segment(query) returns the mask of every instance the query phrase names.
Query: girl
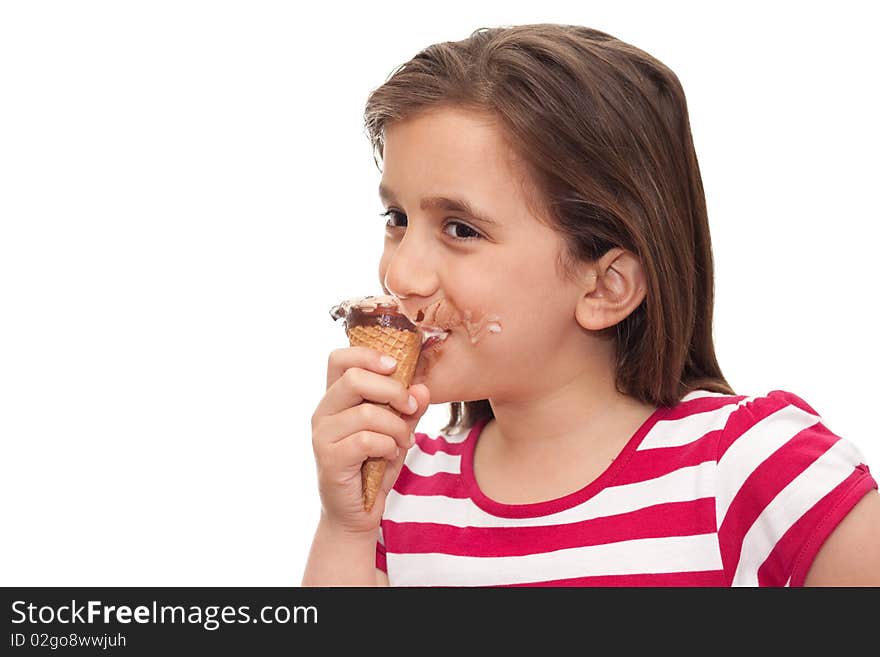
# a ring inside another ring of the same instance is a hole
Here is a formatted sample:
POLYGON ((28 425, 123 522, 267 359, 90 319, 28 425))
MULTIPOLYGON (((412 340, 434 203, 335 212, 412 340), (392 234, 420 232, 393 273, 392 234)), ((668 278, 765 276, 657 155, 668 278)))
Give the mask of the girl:
POLYGON ((312 425, 322 510, 304 575, 303 585, 880 585, 880 495, 856 447, 827 429, 815 410, 795 393, 779 390, 751 397, 734 392, 719 369, 712 340, 713 264, 705 201, 682 88, 674 72, 646 53, 595 29, 546 24, 477 30, 466 40, 432 45, 395 71, 367 100, 366 126, 382 170, 381 192, 387 224, 378 277, 385 293, 397 298, 405 314, 425 328, 446 330, 446 337, 423 354, 414 384, 407 389, 389 376, 396 365, 368 348, 343 348, 330 354, 326 392, 313 415, 312 425), (363 511, 359 464, 370 456, 389 459, 384 485, 371 512, 363 511), (412 432, 430 403, 451 402, 451 420, 438 436, 412 432))

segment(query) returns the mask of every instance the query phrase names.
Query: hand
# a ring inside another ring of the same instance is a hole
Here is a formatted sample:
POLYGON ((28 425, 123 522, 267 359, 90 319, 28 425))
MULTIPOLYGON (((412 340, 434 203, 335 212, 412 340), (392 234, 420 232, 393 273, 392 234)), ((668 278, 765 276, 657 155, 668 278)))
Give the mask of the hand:
POLYGON ((312 442, 317 465, 319 491, 322 503, 323 520, 335 528, 360 533, 373 531, 379 526, 387 495, 395 482, 401 468, 417 423, 429 406, 430 395, 427 386, 420 384, 407 387, 389 376, 397 367, 383 363, 381 352, 365 347, 349 347, 333 351, 328 360, 327 388, 312 417, 312 442), (380 457, 388 460, 383 482, 372 510, 368 513, 363 507, 361 465, 368 457, 380 457), (416 403, 410 406, 410 395, 416 403))

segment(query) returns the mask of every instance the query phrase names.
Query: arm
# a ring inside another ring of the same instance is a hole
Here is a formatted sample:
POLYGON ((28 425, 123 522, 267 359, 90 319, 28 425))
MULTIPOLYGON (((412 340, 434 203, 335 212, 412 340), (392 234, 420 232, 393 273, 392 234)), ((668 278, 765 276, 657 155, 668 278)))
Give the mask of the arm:
POLYGON ((827 539, 819 551, 804 581, 804 586, 864 586, 873 587, 880 586, 880 495, 875 489, 866 494, 851 510, 827 539))
POLYGON ((375 567, 376 555, 376 546, 378 531, 358 533, 349 532, 342 529, 335 529, 322 518, 314 535, 302 582, 302 586, 374 586, 381 585, 378 574, 385 575, 375 567))
POLYGON ((381 362, 382 353, 362 346, 333 351, 328 364, 327 390, 312 418, 312 442, 316 460, 322 510, 303 575, 302 586, 368 586, 387 585, 387 579, 377 576, 376 551, 385 500, 403 464, 417 422, 428 408, 430 396, 426 385, 415 385, 408 389, 385 373, 394 366, 381 362), (381 457, 389 461, 373 507, 369 512, 364 509, 361 467, 367 457, 381 457), (415 400, 415 408, 409 407, 410 395, 415 400))

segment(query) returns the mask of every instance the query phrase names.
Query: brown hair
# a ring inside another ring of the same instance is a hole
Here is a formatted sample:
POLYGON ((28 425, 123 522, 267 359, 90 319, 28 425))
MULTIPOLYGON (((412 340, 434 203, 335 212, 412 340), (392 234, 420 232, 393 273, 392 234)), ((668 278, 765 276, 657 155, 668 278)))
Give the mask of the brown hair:
MULTIPOLYGON (((712 323, 714 288, 711 242, 702 181, 691 134, 684 92, 675 73, 652 56, 603 32, 581 26, 538 24, 477 29, 465 40, 432 44, 395 70, 385 83, 370 93, 365 110, 365 125, 377 167, 383 154, 385 125, 426 109, 450 105, 494 114, 529 174, 543 214, 564 237, 567 247, 563 272, 579 260, 593 261, 613 247, 627 248, 640 258, 648 284, 647 297, 629 316, 610 329, 616 338, 616 385, 621 392, 656 406, 672 406, 688 391, 700 388, 733 395, 718 365, 713 344, 712 323)), ((464 429, 493 414, 487 400, 451 403, 449 424, 442 430, 464 429)))

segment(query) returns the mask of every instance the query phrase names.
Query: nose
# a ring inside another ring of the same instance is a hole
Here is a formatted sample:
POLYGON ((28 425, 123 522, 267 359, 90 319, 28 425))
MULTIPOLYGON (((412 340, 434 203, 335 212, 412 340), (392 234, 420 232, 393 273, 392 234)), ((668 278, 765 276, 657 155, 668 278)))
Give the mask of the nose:
POLYGON ((413 297, 428 298, 437 291, 439 278, 437 274, 435 255, 432 251, 432 246, 413 229, 409 228, 397 244, 387 245, 380 266, 380 274, 384 291, 401 299, 413 297))

